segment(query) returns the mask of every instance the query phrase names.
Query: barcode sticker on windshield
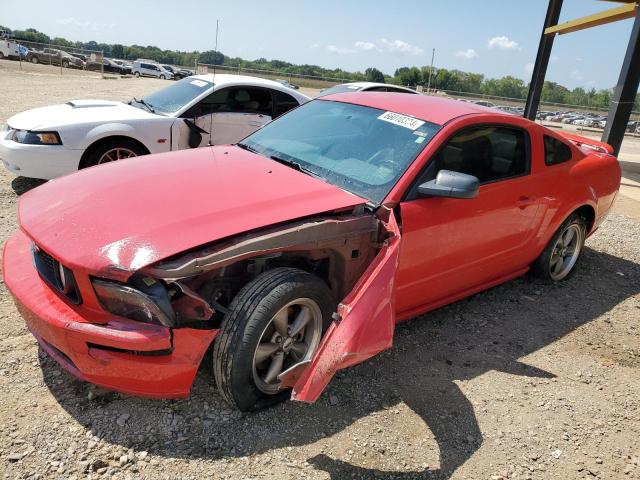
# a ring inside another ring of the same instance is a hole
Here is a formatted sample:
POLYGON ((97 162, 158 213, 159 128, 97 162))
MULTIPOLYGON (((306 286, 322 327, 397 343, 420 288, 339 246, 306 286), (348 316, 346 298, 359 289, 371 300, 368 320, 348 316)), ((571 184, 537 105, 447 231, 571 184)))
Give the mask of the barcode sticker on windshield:
POLYGON ((388 111, 379 116, 378 119, 400 126, 407 128, 411 130, 415 130, 421 126, 425 124, 425 122, 421 120, 408 116, 388 111))
POLYGON ((200 80, 192 80, 190 83, 193 85, 200 87, 203 87, 207 85, 207 82, 200 80))

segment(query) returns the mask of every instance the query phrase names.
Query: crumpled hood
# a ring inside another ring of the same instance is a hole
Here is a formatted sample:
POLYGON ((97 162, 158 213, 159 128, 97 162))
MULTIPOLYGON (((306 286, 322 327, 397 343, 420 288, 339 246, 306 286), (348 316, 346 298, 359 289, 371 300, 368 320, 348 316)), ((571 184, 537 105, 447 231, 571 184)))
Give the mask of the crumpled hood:
POLYGON ((124 280, 134 271, 173 255, 204 244, 252 230, 311 215, 349 208, 365 203, 364 199, 288 167, 237 147, 221 146, 146 156, 97 166, 49 182, 23 195, 19 203, 19 216, 21 227, 39 246, 69 267, 83 270, 90 274, 124 280))
POLYGON ((100 100, 75 100, 62 104, 32 109, 13 116, 7 122, 11 128, 22 130, 39 130, 54 129, 64 126, 85 123, 97 123, 152 118, 158 116, 144 109, 134 107, 121 102, 100 100))

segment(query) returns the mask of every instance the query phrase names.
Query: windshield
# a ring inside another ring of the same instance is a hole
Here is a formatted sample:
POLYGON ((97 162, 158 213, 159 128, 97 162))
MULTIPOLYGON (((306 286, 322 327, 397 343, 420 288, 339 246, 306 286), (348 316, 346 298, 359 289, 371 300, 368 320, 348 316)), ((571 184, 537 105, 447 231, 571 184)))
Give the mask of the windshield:
POLYGON ((357 85, 343 84, 341 85, 337 85, 333 87, 328 88, 320 92, 320 93, 316 98, 322 97, 328 95, 338 93, 352 92, 356 92, 362 89, 362 87, 357 85))
MULTIPOLYGON (((151 107, 157 112, 168 114, 172 114, 176 112, 200 95, 213 87, 213 83, 208 81, 190 78, 185 78, 170 85, 162 89, 143 97, 144 102, 151 107)), ((131 103, 135 105, 140 105, 140 102, 135 101, 131 103)))
POLYGON ((401 176, 439 129, 438 125, 403 115, 363 106, 330 101, 314 100, 271 122, 242 141, 242 145, 264 156, 296 164, 304 170, 320 177, 326 181, 378 204, 383 200, 401 176))

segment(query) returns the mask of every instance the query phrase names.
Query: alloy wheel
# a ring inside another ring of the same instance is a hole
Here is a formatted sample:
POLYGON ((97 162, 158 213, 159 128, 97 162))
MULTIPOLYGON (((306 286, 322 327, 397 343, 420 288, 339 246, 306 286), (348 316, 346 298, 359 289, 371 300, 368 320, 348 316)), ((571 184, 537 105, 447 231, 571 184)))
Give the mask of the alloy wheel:
POLYGON ((259 390, 268 394, 274 394, 281 390, 280 382, 277 377, 284 371, 301 362, 310 360, 318 347, 322 334, 322 316, 320 308, 316 302, 308 298, 301 298, 290 302, 279 310, 272 318, 263 331, 254 354, 253 363, 253 373, 254 381, 259 390))
POLYGON ((578 224, 572 223, 561 234, 555 244, 550 258, 549 269, 550 275, 553 280, 558 281, 563 279, 570 273, 578 259, 583 244, 584 234, 584 229, 578 224))
POLYGON ((113 161, 129 158, 136 157, 137 155, 135 152, 127 148, 118 147, 105 151, 107 152, 103 153, 98 162, 98 164, 101 164, 113 161))

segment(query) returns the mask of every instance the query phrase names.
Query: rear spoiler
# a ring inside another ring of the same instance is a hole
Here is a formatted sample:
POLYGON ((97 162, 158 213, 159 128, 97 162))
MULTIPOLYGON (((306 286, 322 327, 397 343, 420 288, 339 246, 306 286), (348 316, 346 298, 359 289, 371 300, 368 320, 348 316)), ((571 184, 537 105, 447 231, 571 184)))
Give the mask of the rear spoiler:
POLYGON ((601 153, 607 153, 613 155, 614 151, 613 147, 606 143, 585 137, 571 133, 563 131, 558 131, 556 132, 574 144, 579 147, 585 147, 589 149, 594 150, 601 153))

